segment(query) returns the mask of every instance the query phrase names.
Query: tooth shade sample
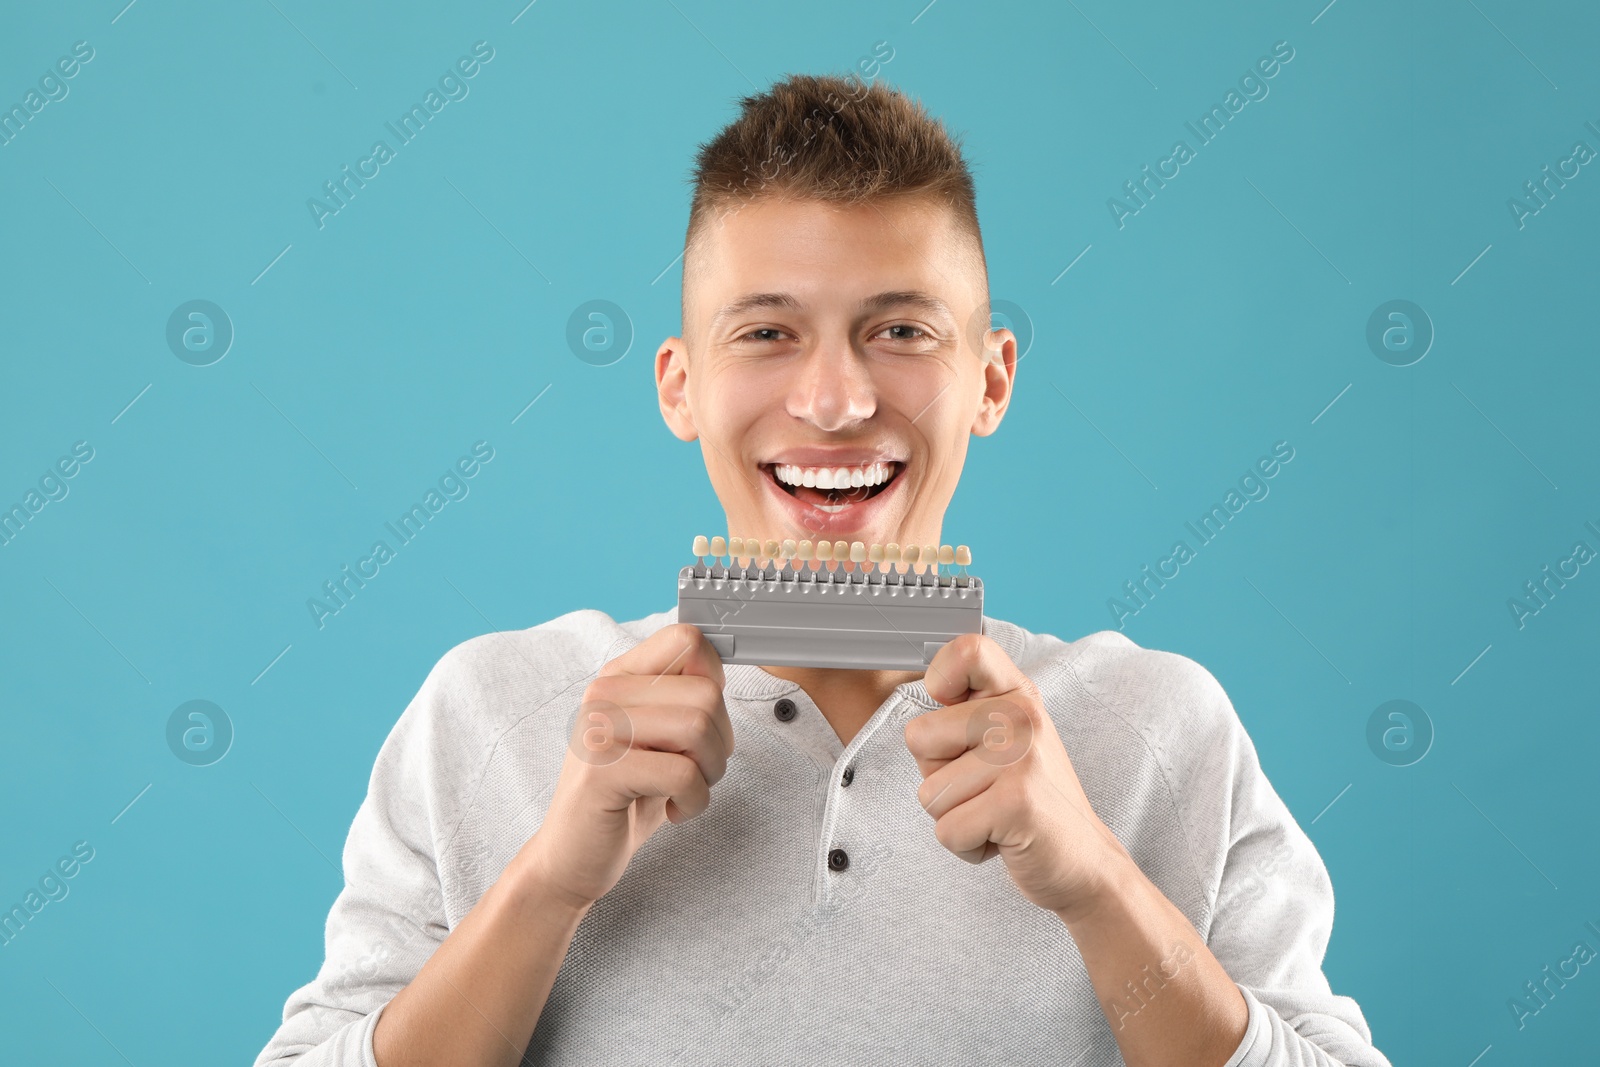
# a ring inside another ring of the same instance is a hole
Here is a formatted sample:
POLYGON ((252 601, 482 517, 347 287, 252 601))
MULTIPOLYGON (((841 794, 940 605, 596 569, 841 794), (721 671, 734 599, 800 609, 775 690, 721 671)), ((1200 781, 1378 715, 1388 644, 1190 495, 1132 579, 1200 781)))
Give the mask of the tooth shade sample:
POLYGON ((756 565, 765 568, 772 563, 798 570, 800 563, 812 560, 833 563, 851 563, 856 571, 878 570, 904 574, 909 569, 921 574, 942 574, 941 567, 970 567, 972 560, 971 548, 965 545, 906 545, 822 540, 814 543, 808 540, 763 540, 752 537, 707 537, 697 534, 692 543, 694 554, 703 560, 730 559, 730 566, 741 567, 756 565))

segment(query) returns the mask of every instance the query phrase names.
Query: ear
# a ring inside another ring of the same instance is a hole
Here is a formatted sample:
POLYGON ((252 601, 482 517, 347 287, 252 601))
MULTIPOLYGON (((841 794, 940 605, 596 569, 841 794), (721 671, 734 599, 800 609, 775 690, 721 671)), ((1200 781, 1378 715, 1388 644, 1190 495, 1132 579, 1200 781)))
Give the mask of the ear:
POLYGON ((984 390, 971 431, 975 436, 988 436, 998 428, 1007 409, 1013 392, 1017 361, 1017 341, 1011 330, 1001 327, 985 332, 982 368, 984 390))
POLYGON ((680 337, 668 337, 659 348, 654 359, 654 370, 660 410, 668 429, 683 442, 695 441, 699 435, 688 404, 686 391, 687 379, 687 347, 680 337))

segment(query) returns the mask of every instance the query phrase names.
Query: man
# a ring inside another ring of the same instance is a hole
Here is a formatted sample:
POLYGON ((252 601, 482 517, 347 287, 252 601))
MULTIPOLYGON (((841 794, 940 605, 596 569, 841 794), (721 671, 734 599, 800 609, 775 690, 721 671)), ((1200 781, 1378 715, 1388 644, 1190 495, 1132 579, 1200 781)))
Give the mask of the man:
MULTIPOLYGON (((470 639, 443 656, 384 743, 344 851, 346 884, 327 919, 327 957, 316 979, 292 994, 258 1065, 552 1064, 850 1062, 1388 1067, 1355 1001, 1332 993, 1320 968, 1334 909, 1326 867, 1270 785, 1224 691, 1201 665, 1104 631, 1069 643, 998 620, 941 648, 924 674, 723 665, 702 635, 665 612, 625 624, 582 610, 530 629, 470 639)), ((885 85, 797 75, 744 102, 741 117, 700 150, 684 261, 683 334, 661 344, 654 365, 662 417, 678 439, 697 441, 732 535, 935 545, 972 436, 995 432, 1013 394, 1017 340, 989 323, 986 269, 969 171, 944 127, 885 85), (839 467, 878 484, 828 489, 839 467)))

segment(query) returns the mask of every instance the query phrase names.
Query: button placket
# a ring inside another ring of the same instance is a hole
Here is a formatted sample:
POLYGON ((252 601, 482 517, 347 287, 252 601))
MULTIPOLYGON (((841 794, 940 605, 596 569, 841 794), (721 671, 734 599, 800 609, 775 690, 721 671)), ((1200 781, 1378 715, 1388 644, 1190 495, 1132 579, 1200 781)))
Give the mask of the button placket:
POLYGON ((819 848, 826 850, 817 867, 816 903, 831 895, 834 877, 849 870, 850 857, 846 846, 871 850, 875 847, 872 841, 845 840, 845 835, 861 832, 857 825, 841 825, 844 811, 856 811, 857 805, 843 793, 854 781, 861 762, 861 755, 881 730, 903 724, 909 716, 920 713, 923 709, 903 694, 897 694, 866 723, 849 745, 842 748, 834 765, 834 776, 820 808, 821 821, 817 839, 819 848))

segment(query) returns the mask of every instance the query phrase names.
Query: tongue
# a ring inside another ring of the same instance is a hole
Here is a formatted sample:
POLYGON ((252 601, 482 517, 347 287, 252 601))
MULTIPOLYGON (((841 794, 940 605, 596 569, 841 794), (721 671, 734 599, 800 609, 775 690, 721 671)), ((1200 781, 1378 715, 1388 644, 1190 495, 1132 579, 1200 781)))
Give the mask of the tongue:
POLYGON ((871 491, 864 487, 841 490, 828 490, 800 486, 794 488, 794 495, 802 501, 816 505, 836 506, 841 504, 857 502, 866 498, 871 491))
POLYGON ((824 505, 832 505, 840 502, 832 491, 801 486, 794 488, 794 495, 799 499, 808 503, 824 505))

